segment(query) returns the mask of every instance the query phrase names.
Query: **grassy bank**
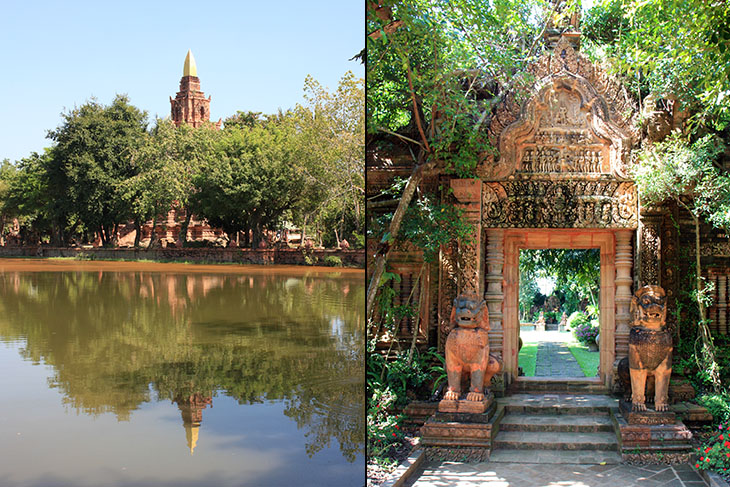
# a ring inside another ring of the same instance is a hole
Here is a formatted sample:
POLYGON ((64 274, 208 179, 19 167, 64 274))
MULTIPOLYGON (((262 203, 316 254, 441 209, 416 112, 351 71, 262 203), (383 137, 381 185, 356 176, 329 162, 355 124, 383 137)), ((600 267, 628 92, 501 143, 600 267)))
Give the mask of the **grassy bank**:
POLYGON ((535 375, 536 365, 536 359, 538 344, 539 343, 534 342, 530 343, 524 343, 519 353, 518 360, 518 364, 523 370, 524 375, 528 377, 532 377, 535 375))
POLYGON ((588 349, 588 347, 576 342, 566 344, 577 361, 581 369, 586 377, 595 377, 597 374, 600 358, 600 353, 597 351, 592 351, 588 349))

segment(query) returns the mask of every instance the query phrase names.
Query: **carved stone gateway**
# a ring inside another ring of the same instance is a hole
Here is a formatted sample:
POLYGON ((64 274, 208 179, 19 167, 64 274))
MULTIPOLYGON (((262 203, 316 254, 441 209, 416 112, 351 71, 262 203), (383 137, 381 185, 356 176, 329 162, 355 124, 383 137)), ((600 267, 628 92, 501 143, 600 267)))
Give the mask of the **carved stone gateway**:
POLYGON ((442 276, 448 268, 456 269, 456 289, 450 289, 449 302, 459 292, 475 292, 487 301, 494 331, 490 335, 490 349, 504 361, 504 384, 517 378, 517 347, 519 331, 517 300, 519 250, 527 248, 599 248, 601 252, 601 347, 600 378, 608 387, 612 384, 616 348, 624 352, 627 346, 634 230, 639 226, 637 189, 628 174, 630 152, 637 133, 631 118, 636 111, 622 86, 609 78, 602 70, 577 53, 569 41, 564 38, 529 69, 535 80, 523 102, 515 93, 508 93, 492 119, 485 135, 499 150, 498 155, 487 155, 477 167, 477 179, 449 179, 451 193, 475 229, 471 242, 459 244, 453 264, 442 268, 442 276))

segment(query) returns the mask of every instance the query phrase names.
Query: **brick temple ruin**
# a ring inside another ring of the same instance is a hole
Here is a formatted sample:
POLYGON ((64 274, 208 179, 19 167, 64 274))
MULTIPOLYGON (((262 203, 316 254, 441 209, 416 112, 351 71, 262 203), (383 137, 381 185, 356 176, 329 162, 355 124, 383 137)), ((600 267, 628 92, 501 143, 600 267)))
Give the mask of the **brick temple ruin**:
MULTIPOLYGON (((205 97, 197 72, 197 66, 191 50, 189 50, 184 61, 183 74, 180 81, 180 89, 176 94, 175 98, 170 97, 172 122, 178 127, 182 124, 188 124, 195 128, 211 125, 212 129, 218 130, 222 129, 222 120, 218 120, 214 125, 210 123, 210 108, 211 96, 205 97)), ((154 230, 161 247, 176 246, 180 243, 180 232, 185 216, 184 212, 176 209, 170 209, 164 218, 159 219, 154 230)), ((187 237, 189 241, 210 242, 221 246, 225 244, 227 236, 222 230, 210 227, 204 220, 200 220, 193 216, 189 224, 187 237)), ((124 247, 132 247, 137 233, 132 223, 120 226, 118 241, 118 245, 124 247)), ((150 240, 153 226, 149 222, 142 227, 141 240, 150 240)))

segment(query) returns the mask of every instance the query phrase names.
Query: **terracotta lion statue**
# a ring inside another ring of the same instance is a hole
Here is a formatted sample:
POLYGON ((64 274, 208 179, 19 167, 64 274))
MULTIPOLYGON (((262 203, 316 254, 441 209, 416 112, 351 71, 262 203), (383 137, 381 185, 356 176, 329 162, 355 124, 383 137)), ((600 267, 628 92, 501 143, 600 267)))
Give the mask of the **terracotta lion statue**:
POLYGON ((654 403, 656 411, 665 411, 669 409, 668 398, 669 382, 672 370, 672 359, 673 343, 670 331, 666 329, 666 320, 667 312, 665 291, 660 286, 648 285, 638 290, 632 299, 631 310, 633 321, 629 337, 628 364, 630 377, 632 409, 636 411, 646 411, 645 397, 647 378, 654 376, 654 403))
POLYGON ((490 330, 488 312, 485 301, 475 294, 471 293, 462 293, 454 300, 454 304, 451 314, 449 327, 450 331, 445 346, 446 369, 448 380, 448 388, 444 395, 444 400, 459 400, 462 392, 462 379, 468 387, 466 401, 482 401, 484 397, 485 386, 501 368, 501 363, 494 357, 489 354, 488 330, 490 330))

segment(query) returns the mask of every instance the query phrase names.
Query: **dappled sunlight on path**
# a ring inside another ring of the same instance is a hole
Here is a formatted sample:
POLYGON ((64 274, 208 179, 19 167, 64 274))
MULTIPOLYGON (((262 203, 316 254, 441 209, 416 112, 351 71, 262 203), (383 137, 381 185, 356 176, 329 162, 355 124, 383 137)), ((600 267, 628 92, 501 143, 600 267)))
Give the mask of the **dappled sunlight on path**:
POLYGON ((487 462, 473 464, 453 462, 427 464, 420 477, 408 481, 405 485, 411 487, 553 487, 626 487, 670 486, 687 487, 705 485, 700 476, 690 465, 645 465, 641 466, 623 465, 528 464, 522 463, 499 464, 487 462))

